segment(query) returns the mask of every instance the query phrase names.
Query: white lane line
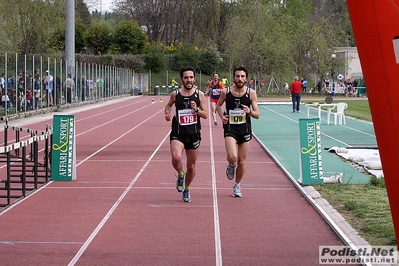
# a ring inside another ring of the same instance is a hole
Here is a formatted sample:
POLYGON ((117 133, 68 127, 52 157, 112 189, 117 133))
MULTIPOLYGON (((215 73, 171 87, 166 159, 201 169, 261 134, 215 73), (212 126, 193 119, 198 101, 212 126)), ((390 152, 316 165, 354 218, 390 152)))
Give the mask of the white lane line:
MULTIPOLYGON (((126 186, 119 186, 96 186, 74 187, 51 187, 47 188, 53 190, 57 189, 66 190, 79 190, 84 189, 109 190, 122 189, 126 189, 126 186)), ((253 187, 257 185, 248 185, 243 187, 247 190, 272 191, 290 191, 294 189, 290 187, 253 187)), ((173 190, 176 188, 166 187, 146 187, 136 186, 131 188, 134 190, 158 190, 162 189, 163 190, 168 189, 166 190, 173 189, 173 190)), ((196 190, 209 190, 209 188, 203 188, 195 187, 196 190)), ((231 190, 231 188, 217 188, 220 190, 231 190)), ((183 206, 194 206, 192 205, 187 205, 187 204, 183 206)), ((170 184, 174 184, 176 183, 172 183, 170 184)))
MULTIPOLYGON (((108 124, 112 122, 114 122, 124 117, 134 113, 147 107, 149 106, 144 106, 140 108, 125 114, 117 117, 102 124, 87 130, 75 135, 77 137, 85 134, 89 132, 99 128, 108 124)), ((7 164, 3 164, 5 165, 0 166, 0 169, 7 167, 7 164)), ((42 149, 37 152, 41 152, 45 149, 42 149)), ((95 115, 91 117, 94 117, 98 115, 95 115)), ((103 112, 102 114, 105 113, 107 112, 103 112)), ((83 120, 85 119, 80 119, 83 120)), ((77 166, 79 165, 78 163, 77 166)))
MULTIPOLYGON (((164 110, 162 109, 163 110, 159 111, 153 115, 144 120, 140 123, 138 124, 134 127, 124 133, 117 138, 110 142, 106 145, 99 149, 95 152, 90 155, 78 163, 76 166, 78 166, 90 159, 92 157, 108 147, 131 132, 155 116, 162 111, 164 110)), ((82 133, 77 135, 78 136, 93 130, 96 128, 100 127, 118 119, 119 118, 115 118, 115 119, 109 121, 82 133)), ((121 116, 122 117, 126 115, 121 116)))
MULTIPOLYGON (((76 122, 81 122, 85 120, 91 119, 98 116, 101 116, 107 113, 114 112, 127 107, 137 104, 145 100, 146 99, 140 99, 142 100, 131 102, 130 102, 127 104, 121 105, 117 105, 119 106, 110 110, 101 112, 102 113, 97 113, 93 115, 89 116, 76 120, 76 122)), ((91 110, 93 109, 89 109, 87 110, 83 110, 81 111, 86 111, 91 110)), ((117 104, 119 103, 114 103, 117 104)), ((103 107, 105 106, 100 106, 103 107)), ((80 112, 75 112, 78 113, 80 112)), ((120 113, 119 111, 118 114, 120 113)), ((126 103, 125 101, 124 103, 126 103)))
MULTIPOLYGON (((169 136, 169 131, 167 134, 158 146, 154 151, 138 173, 136 175, 129 185, 114 204, 95 229, 79 250, 74 257, 69 263, 68 265, 73 265, 77 262, 98 233, 102 228, 124 198, 131 189, 137 180, 141 175, 149 164, 153 158, 165 141, 169 136)), ((148 118, 138 125, 125 133, 98 151, 100 151, 124 136, 133 130, 146 121, 150 119, 160 112, 158 112, 152 116, 148 118)), ((98 152, 97 152, 86 158, 88 159, 98 152)))
POLYGON ((1 241, 0 244, 9 245, 25 244, 29 244, 29 245, 33 244, 37 244, 41 245, 45 244, 52 245, 80 245, 84 243, 82 242, 51 242, 47 241, 45 242, 31 241, 33 242, 27 241, 1 241))
MULTIPOLYGON (((175 205, 159 204, 150 204, 147 206, 152 207, 160 208, 163 207, 172 207, 187 208, 187 205, 175 205)), ((211 208, 214 206, 199 206, 191 205, 190 208, 211 208)))
MULTIPOLYGON (((211 161, 212 177, 212 181, 213 203, 214 214, 215 246, 215 265, 218 266, 222 266, 221 240, 220 233, 219 213, 218 209, 217 190, 216 183, 215 162, 213 144, 212 122, 212 117, 208 117, 209 130, 210 136, 210 147, 211 161)), ((210 110, 210 103, 208 100, 208 110, 210 110)))
MULTIPOLYGON (((99 128, 104 126, 108 124, 116 121, 126 116, 128 116, 134 113, 139 111, 140 110, 147 108, 149 106, 145 106, 138 109, 134 109, 136 110, 127 113, 123 115, 119 116, 104 123, 87 130, 82 132, 78 134, 75 135, 78 136, 82 135, 99 128)), ((136 125, 136 127, 130 130, 124 134, 124 135, 128 133, 138 127, 136 125)), ((138 125, 140 125, 149 120, 149 118, 143 121, 138 125)), ((157 114, 161 111, 159 111, 155 114, 157 114)), ((154 115, 150 117, 150 118, 154 116, 154 115)))

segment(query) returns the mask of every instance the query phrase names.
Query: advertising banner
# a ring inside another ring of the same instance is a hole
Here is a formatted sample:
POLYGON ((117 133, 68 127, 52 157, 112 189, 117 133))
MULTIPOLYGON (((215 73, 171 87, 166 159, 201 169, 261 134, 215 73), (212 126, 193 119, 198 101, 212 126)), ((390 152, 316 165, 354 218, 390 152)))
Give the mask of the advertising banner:
POLYGON ((304 185, 319 184, 323 183, 322 159, 321 148, 321 142, 320 123, 318 118, 310 118, 308 119, 299 119, 300 143, 300 177, 298 181, 304 185))
POLYGON ((51 156, 51 179, 58 181, 71 181, 76 179, 76 172, 75 129, 75 120, 73 115, 53 115, 53 128, 51 156))

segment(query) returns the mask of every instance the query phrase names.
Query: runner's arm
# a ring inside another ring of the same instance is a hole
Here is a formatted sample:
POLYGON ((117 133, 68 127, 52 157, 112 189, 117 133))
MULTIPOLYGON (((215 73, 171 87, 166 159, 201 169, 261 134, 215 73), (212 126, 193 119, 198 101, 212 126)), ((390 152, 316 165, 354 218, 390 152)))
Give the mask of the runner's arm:
POLYGON ((226 90, 222 89, 221 92, 220 97, 216 106, 216 110, 218 114, 221 119, 223 124, 226 124, 228 121, 228 115, 226 115, 224 114, 223 105, 225 101, 226 97, 226 90))
POLYGON ((173 91, 170 96, 169 99, 169 100, 164 109, 165 120, 168 121, 172 120, 171 119, 171 114, 172 108, 175 102, 176 96, 176 91, 173 91))
POLYGON ((252 118, 258 119, 260 116, 260 114, 257 102, 257 96, 255 90, 251 90, 250 93, 251 103, 252 109, 249 114, 252 118))
POLYGON ((208 112, 206 108, 206 103, 205 94, 201 91, 199 91, 200 102, 199 111, 197 113, 201 118, 206 119, 207 119, 208 115, 208 112))

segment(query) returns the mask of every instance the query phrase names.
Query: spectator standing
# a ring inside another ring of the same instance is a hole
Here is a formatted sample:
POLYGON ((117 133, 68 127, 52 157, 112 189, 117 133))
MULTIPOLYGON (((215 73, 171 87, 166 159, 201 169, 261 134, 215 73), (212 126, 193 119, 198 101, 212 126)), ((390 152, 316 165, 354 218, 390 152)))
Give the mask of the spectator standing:
POLYGON ((357 88, 359 83, 358 79, 355 79, 353 82, 353 86, 354 94, 356 94, 357 88))
POLYGON ((1 98, 1 104, 6 108, 6 112, 9 112, 10 108, 10 102, 9 95, 7 94, 3 94, 1 98))
POLYGON ((39 73, 35 73, 34 80, 33 95, 34 93, 34 108, 37 109, 39 105, 39 103, 41 96, 41 81, 39 73))
POLYGON ((28 111, 32 109, 32 99, 33 101, 32 91, 30 87, 29 89, 27 89, 25 97, 26 105, 26 111, 28 111))
POLYGON ((171 84, 170 85, 172 86, 172 90, 177 89, 178 82, 176 80, 174 76, 171 81, 171 84))
POLYGON ((284 86, 285 92, 285 94, 290 94, 289 86, 288 83, 285 83, 285 88, 284 86))
POLYGON ((76 90, 76 99, 79 100, 81 99, 81 79, 82 78, 78 77, 77 76, 75 84, 76 90))
POLYGON ((290 88, 292 99, 293 109, 293 113, 295 113, 295 111, 299 112, 300 108, 300 102, 302 85, 300 81, 299 80, 298 76, 295 76, 294 80, 291 84, 290 88))
POLYGON ((7 88, 7 93, 9 94, 10 106, 11 108, 16 107, 16 105, 17 99, 16 101, 17 95, 17 89, 16 91, 17 86, 16 73, 13 74, 15 75, 10 75, 9 80, 8 78, 7 84, 9 85, 7 88))
POLYGON ((249 88, 254 89, 254 79, 251 79, 249 82, 249 88))
POLYGON ((330 82, 328 78, 326 78, 324 82, 325 84, 326 91, 329 91, 330 87, 329 89, 330 83, 330 82))
POLYGON ((104 84, 106 93, 105 97, 110 97, 111 95, 111 90, 110 81, 109 77, 106 77, 105 80, 104 84))
POLYGON ((97 79, 96 84, 97 89, 98 93, 98 97, 101 98, 103 97, 104 93, 103 89, 104 87, 104 82, 102 78, 101 77, 97 79))
POLYGON ((88 92, 87 85, 88 87, 87 80, 87 79, 85 75, 83 75, 81 79, 81 83, 80 81, 81 87, 81 100, 84 101, 85 101, 88 96, 88 92))
POLYGON ((88 94, 89 100, 93 100, 92 99, 94 100, 94 93, 93 95, 94 84, 93 80, 90 78, 88 79, 87 80, 87 84, 88 94))
POLYGON ((71 77, 71 74, 68 74, 66 79, 63 85, 64 92, 65 90, 66 92, 66 99, 67 103, 72 103, 72 94, 74 90, 75 86, 75 82, 74 81, 71 77))
POLYGON ((4 72, 0 78, 0 87, 1 91, 0 92, 0 96, 6 94, 5 87, 6 83, 5 85, 5 74, 4 72))
POLYGON ((18 80, 18 84, 16 93, 17 101, 17 109, 21 111, 23 111, 23 107, 24 107, 26 102, 25 95, 25 73, 20 73, 19 76, 18 80))
POLYGON ((233 77, 234 85, 222 91, 222 93, 217 105, 217 111, 223 123, 225 144, 225 148, 227 153, 227 157, 228 165, 226 169, 226 175, 229 180, 233 180, 235 175, 235 181, 233 185, 233 197, 242 197, 241 188, 241 184, 246 168, 245 164, 249 149, 249 143, 252 138, 251 118, 259 119, 260 115, 258 108, 256 91, 247 87, 246 85, 248 73, 247 69, 243 67, 234 68, 233 77), (224 112, 223 107, 225 103, 226 113, 224 112))
POLYGON ((195 176, 196 172, 196 163, 201 140, 201 125, 200 118, 206 119, 208 115, 206 108, 205 96, 203 92, 199 90, 194 86, 195 78, 195 71, 193 67, 186 67, 181 69, 180 74, 182 84, 181 88, 174 90, 171 94, 168 102, 165 107, 165 120, 168 121, 172 120, 172 127, 170 135, 170 149, 172 157, 172 164, 178 175, 176 186, 177 191, 182 193, 182 202, 191 202, 189 187, 195 176), (186 153, 186 161, 187 171, 183 172, 182 157, 184 149, 186 153), (171 113, 173 105, 175 105, 175 114, 173 118, 171 113))
POLYGON ((221 81, 225 86, 226 88, 228 85, 228 79, 224 76, 221 81))
POLYGON ((308 80, 304 79, 302 81, 302 93, 306 93, 307 87, 307 81, 308 80))
POLYGON ((51 75, 49 70, 46 70, 46 76, 44 77, 44 81, 45 89, 46 93, 47 107, 52 106, 53 106, 53 76, 51 75))
POLYGON ((13 75, 10 75, 8 79, 7 80, 7 90, 10 91, 13 89, 15 84, 14 85, 14 80, 13 75))
MULTIPOLYGON (((6 95, 5 86, 5 74, 4 72, 0 78, 0 98, 2 102, 1 104, 3 105, 3 95, 6 95)), ((4 96, 4 107, 5 105, 6 99, 4 96)))

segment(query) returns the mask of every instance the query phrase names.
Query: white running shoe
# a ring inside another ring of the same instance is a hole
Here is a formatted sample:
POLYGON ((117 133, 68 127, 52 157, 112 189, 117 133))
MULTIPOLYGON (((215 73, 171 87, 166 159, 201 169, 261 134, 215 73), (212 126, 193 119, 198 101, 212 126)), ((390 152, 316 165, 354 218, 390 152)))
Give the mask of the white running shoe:
POLYGON ((242 197, 241 189, 240 184, 238 184, 234 183, 233 186, 233 195, 231 196, 236 197, 242 197))
POLYGON ((191 199, 189 190, 184 190, 182 194, 182 202, 189 203, 191 202, 191 199))

